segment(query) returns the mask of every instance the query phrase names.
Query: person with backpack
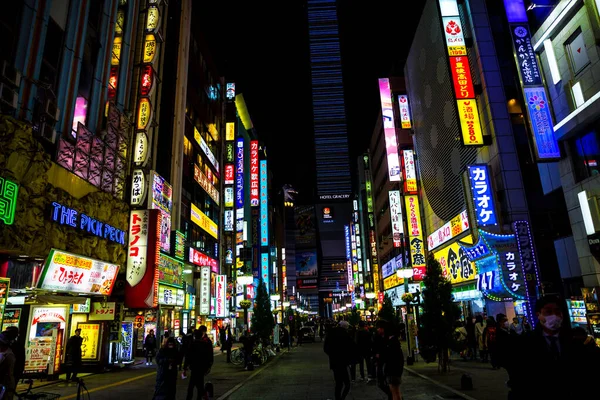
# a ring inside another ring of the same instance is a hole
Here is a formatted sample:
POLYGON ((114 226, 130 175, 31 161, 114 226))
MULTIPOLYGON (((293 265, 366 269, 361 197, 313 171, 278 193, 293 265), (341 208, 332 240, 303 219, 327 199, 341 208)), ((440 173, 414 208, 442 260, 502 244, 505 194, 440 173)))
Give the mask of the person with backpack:
POLYGON ((498 355, 497 342, 497 326, 496 322, 493 317, 488 317, 486 326, 483 333, 484 339, 484 346, 487 351, 487 354, 489 354, 491 363, 493 369, 498 369, 499 367, 497 360, 498 355))

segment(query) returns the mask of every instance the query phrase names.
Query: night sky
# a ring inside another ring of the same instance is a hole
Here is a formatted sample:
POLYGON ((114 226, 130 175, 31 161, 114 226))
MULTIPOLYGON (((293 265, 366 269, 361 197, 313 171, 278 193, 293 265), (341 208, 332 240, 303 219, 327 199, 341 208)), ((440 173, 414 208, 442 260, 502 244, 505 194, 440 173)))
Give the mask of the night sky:
MULTIPOLYGON (((312 133, 312 111, 308 32, 306 10, 303 0, 247 2, 227 0, 194 2, 194 6, 202 10, 202 18, 191 23, 202 23, 213 55, 221 75, 236 82, 236 93, 243 94, 255 128, 267 147, 270 167, 274 174, 273 191, 285 183, 291 183, 300 193, 299 202, 311 202, 315 186, 314 147, 312 133)), ((380 107, 377 78, 402 74, 405 58, 412 40, 412 34, 419 20, 422 5, 412 2, 410 12, 401 1, 388 0, 360 1, 340 0, 338 10, 345 91, 351 168, 356 169, 356 158, 367 149, 380 107)))

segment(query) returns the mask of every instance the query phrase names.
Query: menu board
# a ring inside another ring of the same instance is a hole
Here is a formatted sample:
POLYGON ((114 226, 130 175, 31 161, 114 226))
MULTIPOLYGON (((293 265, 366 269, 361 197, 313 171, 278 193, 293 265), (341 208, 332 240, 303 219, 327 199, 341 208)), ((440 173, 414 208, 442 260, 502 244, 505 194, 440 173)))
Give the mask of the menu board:
POLYGON ((77 328, 81 329, 81 336, 83 340, 81 348, 82 350, 82 360, 96 360, 99 358, 98 347, 100 336, 100 323, 79 323, 77 328))
POLYGON ((2 331, 6 330, 6 328, 11 327, 19 327, 19 325, 21 314, 21 309, 15 308, 5 308, 2 323, 2 331))
POLYGON ((30 340, 26 350, 25 366, 24 371, 25 374, 39 373, 43 373, 47 372, 48 365, 51 357, 54 353, 54 342, 37 338, 36 339, 30 340))
POLYGON ((571 323, 582 324, 587 324, 585 301, 581 300, 569 299, 567 301, 567 305, 571 322, 571 323))

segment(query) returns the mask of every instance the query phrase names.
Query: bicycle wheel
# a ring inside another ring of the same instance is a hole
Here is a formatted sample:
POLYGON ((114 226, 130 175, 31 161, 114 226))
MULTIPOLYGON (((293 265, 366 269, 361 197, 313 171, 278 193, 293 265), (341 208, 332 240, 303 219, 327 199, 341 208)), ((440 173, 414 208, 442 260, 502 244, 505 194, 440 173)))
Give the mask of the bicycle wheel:
POLYGON ((231 352, 231 363, 235 365, 242 365, 244 361, 244 356, 242 352, 238 349, 236 349, 231 352))

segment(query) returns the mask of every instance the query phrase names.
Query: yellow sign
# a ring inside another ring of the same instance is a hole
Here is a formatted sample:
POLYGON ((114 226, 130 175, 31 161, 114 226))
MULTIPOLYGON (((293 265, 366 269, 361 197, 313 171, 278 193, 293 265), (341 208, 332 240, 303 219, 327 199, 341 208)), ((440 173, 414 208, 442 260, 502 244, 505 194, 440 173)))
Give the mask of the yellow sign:
MULTIPOLYGON (((443 275, 454 284, 473 280, 477 279, 477 275, 475 263, 468 261, 467 254, 459 245, 457 240, 451 244, 433 253, 434 258, 439 261, 442 267, 443 275)), ((468 244, 473 244, 473 239, 472 235, 468 235, 459 241, 468 244)))
POLYGON ((384 279, 383 284, 384 290, 386 290, 400 285, 404 283, 404 279, 402 278, 398 278, 395 272, 393 274, 384 279))
POLYGON ((462 133, 463 145, 470 146, 479 146, 484 144, 482 131, 478 111, 477 103, 475 99, 458 99, 457 102, 458 111, 462 133))
POLYGON ((122 39, 122 38, 118 36, 114 38, 112 53, 111 64, 112 65, 119 65, 121 53, 122 39))
POLYGON ((81 336, 83 340, 81 348, 82 352, 82 360, 98 360, 98 347, 100 335, 100 323, 79 323, 78 328, 81 329, 81 336))
POLYGON ((148 98, 142 97, 139 101, 138 109, 137 124, 137 130, 145 130, 150 120, 152 111, 150 102, 148 98))
POLYGON ((426 264, 424 248, 422 227, 420 215, 418 195, 406 195, 405 198, 406 214, 410 243, 412 269, 419 268, 419 274, 417 275, 415 270, 415 275, 422 279, 422 274, 424 276, 426 264))
POLYGON ((214 222, 201 211, 193 204, 191 204, 191 220, 209 234, 216 239, 218 239, 218 225, 214 222))
POLYGON ((227 123, 226 124, 226 141, 231 141, 235 140, 235 123, 233 122, 229 122, 227 123))
POLYGON ((146 30, 150 31, 154 31, 158 28, 160 20, 160 14, 159 9, 155 6, 150 6, 147 10, 146 30))
POLYGON ((157 49, 157 45, 155 35, 151 33, 146 34, 145 38, 143 56, 143 63, 152 63, 156 55, 157 49))

